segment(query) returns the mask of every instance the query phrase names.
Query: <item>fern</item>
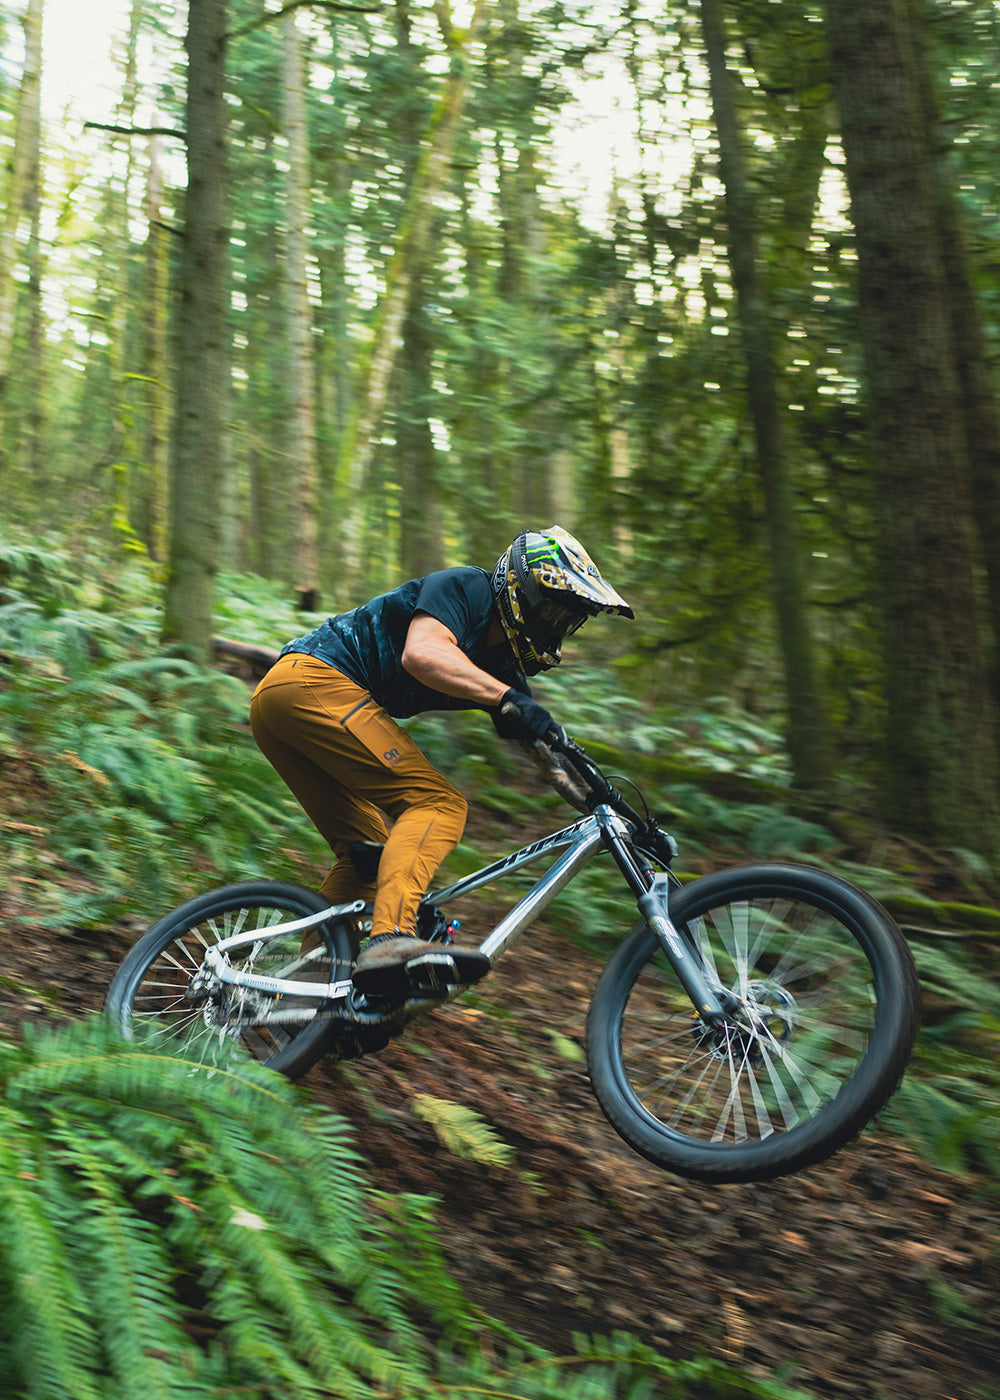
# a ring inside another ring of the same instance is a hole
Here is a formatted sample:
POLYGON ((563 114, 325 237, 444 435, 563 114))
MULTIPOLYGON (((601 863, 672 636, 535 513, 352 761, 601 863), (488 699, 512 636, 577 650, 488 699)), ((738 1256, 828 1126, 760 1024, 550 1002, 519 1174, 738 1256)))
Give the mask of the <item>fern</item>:
POLYGON ((422 1308, 391 1258, 365 1230, 369 1207, 359 1180, 359 1163, 339 1123, 302 1111, 291 1085, 257 1067, 235 1062, 208 1073, 164 1050, 121 1044, 97 1021, 57 1033, 28 1032, 25 1047, 0 1049, 1 1256, 8 1291, 1 1299, 15 1393, 53 1400, 204 1393, 222 1358, 228 1381, 290 1398, 326 1392, 367 1397, 374 1382, 415 1397, 427 1392, 425 1348, 408 1314, 422 1308), (212 1351, 198 1347, 185 1324, 191 1307, 211 1319, 212 1351), (385 1280, 380 1301, 365 1285, 374 1275, 385 1280), (386 1347, 386 1337, 406 1340, 403 1348, 386 1347))
MULTIPOLYGON (((268 1400, 297 1400, 330 1395, 407 1400, 518 1395, 527 1400, 640 1400, 650 1396, 793 1395, 719 1366, 672 1363, 627 1338, 578 1343, 574 1356, 557 1360, 494 1327, 496 1345, 483 1353, 478 1342, 485 1320, 472 1312, 444 1264, 428 1199, 369 1193, 344 1123, 309 1106, 286 1080, 225 1054, 210 1072, 163 1047, 121 1042, 99 1018, 53 1032, 26 1028, 23 1046, 0 1042, 0 1350, 8 1394, 22 1400, 171 1400, 247 1392, 268 1400)), ((466 1132, 480 1145, 492 1136, 474 1123, 466 1132)))
POLYGON ((99 1397, 94 1374, 97 1350, 85 1324, 90 1305, 81 1281, 67 1265, 63 1240, 54 1218, 46 1208, 46 1190, 42 1183, 40 1161, 25 1133, 13 1128, 0 1143, 0 1228, 4 1243, 4 1333, 9 1348, 5 1369, 6 1374, 38 1368, 30 1394, 75 1396, 83 1400, 99 1397))
MULTIPOLYGON (((158 652, 146 626, 132 618, 126 621, 84 608, 49 616, 32 601, 21 599, 0 608, 0 634, 28 664, 14 665, 0 697, 0 726, 5 750, 30 752, 50 791, 50 837, 62 856, 101 883, 86 901, 76 893, 61 904, 86 909, 88 918, 109 916, 137 897, 169 905, 190 892, 185 882, 193 866, 212 864, 226 879, 259 873, 270 851, 269 869, 280 875, 288 868, 282 848, 300 844, 323 860, 322 844, 277 782, 245 732, 248 692, 240 681, 158 652)), ((58 887, 46 893, 47 861, 43 852, 39 870, 25 870, 43 892, 33 913, 43 923, 60 919, 58 887)))
POLYGON ((507 1167, 514 1161, 515 1152, 474 1110, 460 1104, 421 1093, 412 1100, 413 1110, 418 1117, 430 1124, 444 1147, 454 1155, 472 1160, 487 1166, 507 1167))

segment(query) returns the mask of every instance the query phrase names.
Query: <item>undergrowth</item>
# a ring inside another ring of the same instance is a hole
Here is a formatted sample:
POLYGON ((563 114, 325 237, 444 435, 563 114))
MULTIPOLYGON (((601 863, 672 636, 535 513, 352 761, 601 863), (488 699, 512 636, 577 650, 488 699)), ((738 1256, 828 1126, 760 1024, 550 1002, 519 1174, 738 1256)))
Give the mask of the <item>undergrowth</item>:
MULTIPOLYGON (((109 572, 98 561, 72 559, 59 547, 0 544, 0 771, 3 775, 5 876, 21 916, 55 928, 101 922, 126 911, 153 916, 214 883, 264 875, 313 881, 325 863, 324 847, 257 751, 246 727, 247 687, 242 681, 164 652, 158 644, 158 587, 140 558, 109 572)), ((634 772, 651 807, 680 836, 683 856, 723 851, 726 863, 743 858, 798 859, 839 871, 890 903, 920 898, 908 871, 847 863, 823 823, 801 815, 782 786, 786 778, 778 736, 719 702, 682 718, 657 713, 617 691, 606 673, 574 672, 544 677, 544 699, 569 729, 610 764, 627 751, 621 783, 634 772), (737 784, 694 781, 694 771, 737 784)), ((887 1117, 939 1167, 1000 1175, 1000 1132, 992 1107, 1000 1096, 1000 1001, 993 981, 964 947, 919 938, 914 945, 929 1010, 911 1069, 887 1117)), ((449 880, 510 848, 574 818, 516 748, 498 743, 484 714, 474 712, 422 717, 412 725, 419 744, 496 820, 496 845, 488 851, 464 842, 442 876, 449 880)), ((635 918, 609 862, 598 860, 567 888, 556 907, 562 929, 597 953, 609 952, 635 918)), ((225 578, 220 589, 220 630, 274 644, 311 624, 259 580, 225 578)))
POLYGON ((321 844, 255 747, 246 726, 248 695, 244 682, 160 650, 153 605, 125 605, 118 579, 103 586, 96 570, 76 587, 67 579, 59 555, 0 550, 0 650, 6 658, 0 672, 0 759, 23 786, 21 819, 8 821, 10 877, 24 886, 30 915, 40 924, 99 921, 136 907, 149 915, 168 907, 192 891, 194 872, 202 870, 201 884, 261 875, 263 863, 276 878, 287 872, 290 851, 319 859, 321 844), (82 877, 68 880, 66 866, 82 877))
POLYGON ((164 1400, 242 1394, 273 1400, 326 1396, 421 1400, 425 1397, 520 1397, 524 1400, 683 1400, 751 1396, 767 1400, 809 1400, 780 1380, 757 1379, 715 1362, 673 1362, 625 1335, 576 1340, 572 1354, 556 1359, 474 1312, 448 1273, 434 1232, 432 1203, 422 1197, 378 1194, 363 1187, 362 1166, 341 1120, 310 1105, 282 1078, 234 1056, 208 1070, 155 1043, 124 1043, 98 1018, 56 1031, 26 1030, 23 1045, 0 1042, 0 1361, 10 1400, 164 1400))

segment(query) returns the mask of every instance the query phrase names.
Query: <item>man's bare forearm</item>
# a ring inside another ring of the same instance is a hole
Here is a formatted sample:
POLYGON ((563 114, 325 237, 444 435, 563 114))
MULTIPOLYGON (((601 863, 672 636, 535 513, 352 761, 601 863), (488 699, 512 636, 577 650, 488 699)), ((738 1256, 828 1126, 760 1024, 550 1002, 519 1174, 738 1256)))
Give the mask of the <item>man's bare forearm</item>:
POLYGON ((509 686, 473 663, 458 646, 456 638, 443 624, 426 614, 420 614, 410 624, 402 657, 402 664, 405 670, 423 685, 451 697, 468 700, 488 708, 496 708, 509 686))

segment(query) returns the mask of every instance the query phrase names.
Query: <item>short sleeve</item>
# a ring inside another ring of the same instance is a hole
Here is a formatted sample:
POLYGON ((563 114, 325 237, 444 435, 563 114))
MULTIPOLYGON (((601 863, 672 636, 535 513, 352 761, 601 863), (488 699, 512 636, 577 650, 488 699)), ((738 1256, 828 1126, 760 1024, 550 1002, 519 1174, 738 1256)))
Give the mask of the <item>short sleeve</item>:
POLYGON ((423 580, 415 602, 415 611, 426 613, 438 620, 452 632, 460 648, 467 653, 476 652, 481 648, 492 618, 493 596, 488 576, 479 568, 470 567, 445 570, 429 574, 423 580))

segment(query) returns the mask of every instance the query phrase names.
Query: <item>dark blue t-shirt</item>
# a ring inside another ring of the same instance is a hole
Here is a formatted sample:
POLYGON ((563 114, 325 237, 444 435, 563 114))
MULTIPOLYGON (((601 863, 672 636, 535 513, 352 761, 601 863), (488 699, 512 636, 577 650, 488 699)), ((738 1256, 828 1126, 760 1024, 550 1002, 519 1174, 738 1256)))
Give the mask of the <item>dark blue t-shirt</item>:
POLYGON ((453 633, 460 649, 480 668, 526 694, 529 688, 506 639, 491 648, 487 638, 497 613, 488 572, 472 566, 438 571, 406 583, 345 614, 331 617, 313 632, 287 644, 280 653, 307 653, 324 661, 368 691, 390 715, 400 719, 430 710, 482 708, 469 701, 446 695, 423 685, 402 668, 401 660, 407 632, 414 615, 420 611, 437 619, 453 633))

